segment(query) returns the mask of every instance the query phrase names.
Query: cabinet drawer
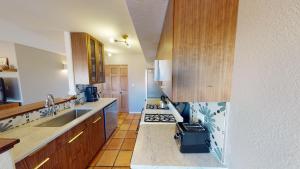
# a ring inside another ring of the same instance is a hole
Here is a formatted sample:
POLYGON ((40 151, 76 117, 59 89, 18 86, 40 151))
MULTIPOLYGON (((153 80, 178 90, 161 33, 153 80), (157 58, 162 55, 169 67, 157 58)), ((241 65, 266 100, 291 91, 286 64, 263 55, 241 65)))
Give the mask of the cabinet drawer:
POLYGON ((51 144, 55 144, 55 146, 56 150, 57 150, 61 148, 66 144, 68 143, 68 138, 66 133, 63 134, 55 139, 55 140, 52 141, 51 144))
POLYGON ((87 122, 87 120, 86 120, 82 122, 81 123, 74 127, 66 133, 66 138, 68 143, 72 138, 73 138, 79 133, 84 130, 85 130, 87 122))
POLYGON ((26 163, 28 168, 30 169, 47 168, 51 168, 50 166, 54 165, 55 161, 53 161, 52 156, 55 152, 56 151, 55 144, 51 143, 48 144, 39 150, 37 151, 25 158, 26 163))
POLYGON ((19 162, 15 164, 16 169, 28 169, 28 168, 26 164, 25 160, 23 160, 19 161, 19 162))
POLYGON ((86 120, 86 124, 88 125, 93 124, 100 121, 103 117, 101 116, 100 112, 98 112, 96 113, 86 120))

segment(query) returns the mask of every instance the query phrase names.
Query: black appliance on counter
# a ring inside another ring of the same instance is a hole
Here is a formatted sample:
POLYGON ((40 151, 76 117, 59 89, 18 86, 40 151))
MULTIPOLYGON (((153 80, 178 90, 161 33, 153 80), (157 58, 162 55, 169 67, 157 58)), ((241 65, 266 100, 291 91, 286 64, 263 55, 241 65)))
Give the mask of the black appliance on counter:
POLYGON ((0 78, 0 105, 2 103, 6 103, 7 99, 5 88, 4 79, 2 78, 0 78))
POLYGON ((210 145, 210 139, 209 132, 205 126, 204 126, 199 123, 190 123, 178 122, 176 125, 176 133, 174 137, 179 147, 181 153, 209 153, 210 145))
POLYGON ((97 91, 97 87, 91 86, 87 86, 89 87, 86 87, 85 91, 85 95, 87 100, 85 101, 89 102, 93 102, 98 101, 99 96, 100 97, 97 91))

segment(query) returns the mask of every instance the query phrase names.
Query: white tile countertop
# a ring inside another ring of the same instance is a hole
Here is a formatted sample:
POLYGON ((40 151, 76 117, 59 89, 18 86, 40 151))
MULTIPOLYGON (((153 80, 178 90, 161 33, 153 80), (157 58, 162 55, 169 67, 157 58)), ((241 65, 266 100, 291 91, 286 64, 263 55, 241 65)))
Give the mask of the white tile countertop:
POLYGON ((16 138, 20 139, 20 143, 15 145, 11 150, 12 156, 15 163, 23 159, 35 151, 41 148, 53 140, 72 128, 91 116, 108 105, 116 100, 115 98, 102 98, 98 100, 100 101, 86 103, 82 105, 75 106, 76 109, 90 109, 92 110, 83 115, 61 127, 34 127, 37 125, 44 122, 62 115, 68 112, 73 109, 68 109, 57 113, 57 115, 43 118, 27 124, 21 127, 15 128, 2 133, 0 133, 0 138, 16 138))
POLYGON ((148 124, 142 123, 144 124, 140 126, 131 162, 131 168, 134 169, 226 169, 215 157, 212 153, 205 153, 185 154, 181 153, 177 144, 174 138, 176 124, 157 124, 148 124))

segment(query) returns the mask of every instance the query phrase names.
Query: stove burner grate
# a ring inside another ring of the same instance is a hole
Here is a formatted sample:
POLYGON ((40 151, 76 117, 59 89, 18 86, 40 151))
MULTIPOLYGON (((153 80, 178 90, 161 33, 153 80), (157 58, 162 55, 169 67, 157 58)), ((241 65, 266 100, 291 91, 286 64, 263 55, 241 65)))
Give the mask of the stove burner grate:
POLYGON ((175 117, 171 114, 145 114, 145 116, 144 121, 147 122, 162 122, 175 123, 176 121, 175 117))
POLYGON ((159 106, 161 105, 155 104, 147 104, 146 107, 146 109, 158 109, 165 110, 169 110, 169 107, 168 106, 163 108, 161 107, 159 106))

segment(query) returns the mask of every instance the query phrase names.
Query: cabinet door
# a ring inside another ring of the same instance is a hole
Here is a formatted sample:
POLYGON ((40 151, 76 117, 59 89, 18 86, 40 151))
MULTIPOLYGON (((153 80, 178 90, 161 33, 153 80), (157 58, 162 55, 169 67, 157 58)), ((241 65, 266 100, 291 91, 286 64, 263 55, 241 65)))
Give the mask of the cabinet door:
POLYGON ((26 163, 28 167, 29 168, 51 168, 55 165, 56 161, 51 157, 55 152, 56 146, 55 148, 55 144, 50 143, 48 144, 39 150, 37 151, 25 158, 26 163))
POLYGON ((65 148, 66 148, 67 160, 67 164, 68 168, 72 169, 76 168, 77 169, 83 169, 87 167, 88 163, 88 154, 86 154, 87 142, 87 134, 85 130, 79 132, 71 138, 65 148))
POLYGON ((104 124, 104 122, 103 111, 99 111, 99 112, 92 116, 88 121, 88 126, 86 130, 88 134, 87 138, 88 142, 87 149, 89 156, 88 162, 89 160, 90 162, 103 145, 105 141, 104 124))
POLYGON ((15 164, 16 169, 28 169, 27 165, 25 161, 26 160, 21 160, 23 161, 19 161, 19 162, 15 164))
POLYGON ((101 111, 97 113, 98 115, 98 119, 97 117, 95 121, 93 121, 93 131, 94 131, 91 136, 95 138, 95 143, 93 147, 96 149, 94 151, 97 153, 102 146, 103 146, 105 142, 105 138, 104 121, 103 110, 101 110, 101 111))
POLYGON ((230 101, 232 69, 234 56, 235 37, 237 16, 238 0, 185 0, 187 1, 176 0, 174 7, 174 22, 173 67, 173 102, 219 102, 230 101))
POLYGON ((98 81, 98 77, 97 77, 98 75, 97 70, 98 72, 98 67, 96 51, 96 45, 97 41, 91 37, 89 39, 89 59, 88 57, 89 61, 89 72, 90 82, 91 84, 99 82, 98 81))
POLYGON ((98 82, 100 83, 104 83, 105 81, 105 74, 104 59, 104 54, 103 49, 104 51, 103 47, 104 48, 102 43, 98 42, 97 43, 98 44, 97 46, 98 54, 97 52, 98 58, 98 68, 99 66, 98 75, 98 82))

